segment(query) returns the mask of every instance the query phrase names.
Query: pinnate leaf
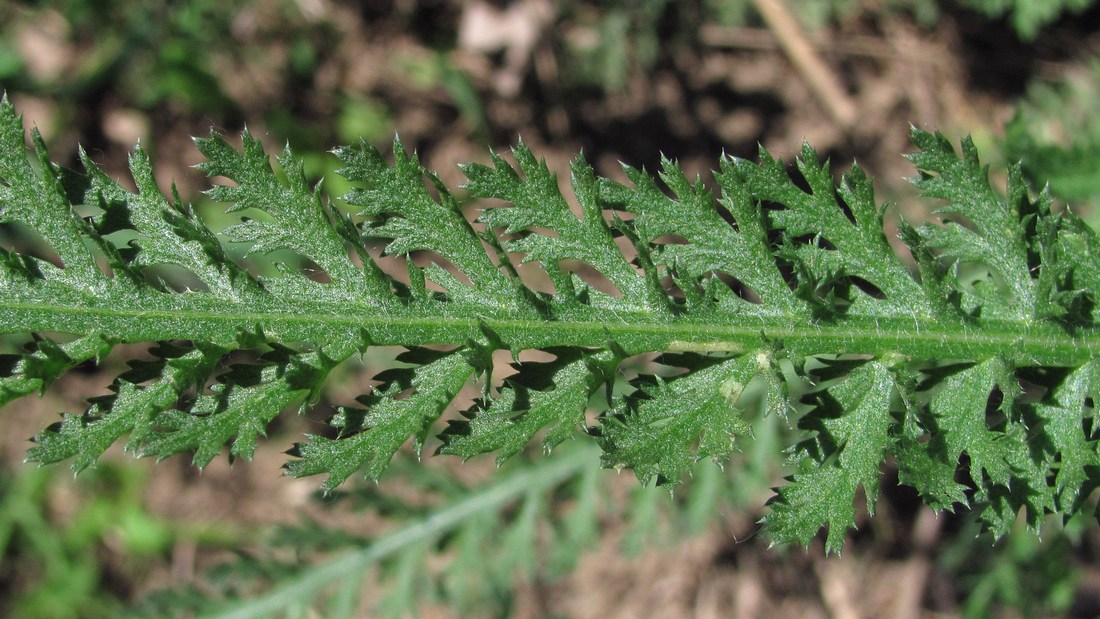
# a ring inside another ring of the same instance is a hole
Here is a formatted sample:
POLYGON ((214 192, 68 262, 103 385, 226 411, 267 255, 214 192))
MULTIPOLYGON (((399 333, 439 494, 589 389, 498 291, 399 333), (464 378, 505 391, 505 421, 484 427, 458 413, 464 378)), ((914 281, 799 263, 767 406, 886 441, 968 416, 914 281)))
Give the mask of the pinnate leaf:
POLYGON ((28 458, 86 468, 117 440, 133 453, 164 458, 187 452, 201 468, 229 446, 229 458, 249 458, 280 412, 315 406, 333 369, 369 351, 372 359, 401 349, 353 406, 339 406, 326 425, 293 448, 289 475, 328 475, 321 487, 330 491, 360 471, 375 480, 406 444, 418 453, 435 440, 443 454, 513 458, 537 442, 546 450, 575 435, 599 441, 605 467, 631 467, 642 480, 675 485, 703 458, 727 462, 762 410, 795 422, 802 433, 790 452, 794 469, 765 522, 774 540, 807 543, 826 526, 826 549, 838 552, 863 500, 873 514, 883 461, 896 457, 900 479, 937 510, 970 507, 995 534, 1005 533, 1021 515, 1034 528, 1050 513, 1071 517, 1100 485, 1096 423, 1100 242, 1073 212, 1060 212, 1046 193, 1031 194, 1017 166, 1009 168, 1004 196, 994 189, 969 139, 958 152, 944 136, 912 129, 918 190, 941 207, 933 220, 897 226, 917 268, 893 253, 884 230, 885 209, 858 165, 839 179, 808 145, 790 166, 762 149, 757 162, 723 156, 711 186, 664 159, 656 176, 627 165, 624 184, 600 178, 581 155, 571 163, 568 187, 523 144, 485 165, 465 165, 467 202, 395 140, 391 161, 367 144, 334 150, 353 189, 343 200, 326 200, 288 147, 274 161, 247 131, 238 149, 217 133, 196 142, 215 185, 208 194, 240 221, 216 234, 174 193, 163 196, 147 154, 138 147, 129 161, 134 191, 104 174, 86 154, 81 173, 51 163, 40 135, 29 137, 6 97, 0 104, 0 222, 13 237, 0 251, 0 404, 49 387, 78 365, 100 363, 113 349, 129 363, 103 394, 36 436, 28 458), (275 269, 258 269, 228 249, 233 242, 273 261, 275 269), (552 360, 521 361, 537 350, 552 360))

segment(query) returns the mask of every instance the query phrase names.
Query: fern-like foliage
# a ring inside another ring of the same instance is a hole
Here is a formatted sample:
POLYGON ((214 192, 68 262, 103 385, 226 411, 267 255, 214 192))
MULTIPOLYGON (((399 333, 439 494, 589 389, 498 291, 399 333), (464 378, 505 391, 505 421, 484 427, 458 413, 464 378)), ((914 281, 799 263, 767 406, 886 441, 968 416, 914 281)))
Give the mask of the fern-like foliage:
MULTIPOLYGON (((572 444, 549 457, 502 467, 490 481, 470 486, 448 473, 429 473, 410 457, 394 461, 401 483, 391 486, 407 493, 410 488, 435 499, 429 506, 415 506, 385 490, 387 484, 365 485, 342 497, 359 506, 392 513, 402 524, 376 535, 361 537, 339 527, 329 528, 311 519, 290 527, 280 527, 264 541, 266 551, 235 557, 207 575, 202 587, 176 588, 152 594, 133 610, 134 617, 196 616, 209 618, 262 619, 316 615, 330 618, 362 616, 365 596, 376 598, 370 609, 370 617, 406 617, 420 614, 427 599, 462 616, 500 616, 512 603, 515 578, 552 579, 573 568, 582 554, 598 541, 602 521, 611 503, 599 474, 598 451, 593 444, 572 444), (567 497, 569 505, 564 507, 555 497, 567 497), (418 471, 400 469, 416 465, 418 471)), ((637 496, 654 496, 653 488, 638 486, 629 511, 641 511, 637 496)), ((624 505, 611 507, 622 517, 624 505)))
POLYGON ((279 156, 277 172, 258 141, 245 132, 241 151, 216 135, 196 141, 209 176, 224 179, 209 194, 245 216, 217 237, 176 196, 163 196, 140 147, 130 160, 135 192, 110 179, 85 156, 83 174, 53 165, 37 132, 29 156, 21 121, 6 99, 0 107, 0 221, 33 240, 7 248, 0 263, 0 333, 26 335, 25 350, 0 358, 0 402, 42 390, 75 365, 104 358, 116 344, 150 343, 149 353, 113 380, 109 392, 37 435, 28 459, 86 467, 118 439, 133 453, 161 458, 188 451, 201 468, 227 446, 231 457, 250 457, 272 419, 288 408, 313 404, 333 367, 376 346, 405 347, 356 406, 339 408, 324 435, 309 436, 292 450, 289 475, 328 475, 322 486, 330 490, 358 472, 377 478, 403 444, 421 448, 441 429, 439 451, 467 458, 489 452, 502 461, 538 441, 546 450, 579 433, 596 438, 606 467, 634 469, 641 479, 674 485, 700 457, 724 461, 752 423, 753 402, 763 401, 769 414, 786 415, 806 432, 792 452, 797 469, 774 499, 767 523, 776 542, 806 542, 827 525, 827 549, 839 551, 862 496, 873 513, 882 462, 895 457, 902 479, 938 510, 970 505, 994 533, 1004 533, 1020 512, 1036 527, 1045 514, 1075 514, 1100 479, 1096 416, 1100 342, 1096 308, 1100 250, 1095 233, 1070 213, 1054 213, 1048 195, 1030 196, 1017 166, 1009 170, 1006 196, 995 193, 969 139, 959 153, 943 136, 912 129, 918 190, 942 205, 937 221, 898 225, 914 267, 891 249, 870 179, 856 166, 837 185, 828 166, 806 145, 793 169, 761 149, 759 163, 724 157, 716 174, 717 193, 666 160, 656 175, 627 167, 628 185, 597 177, 582 157, 571 164, 571 197, 561 193, 557 176, 522 144, 487 165, 465 165, 466 191, 479 207, 468 214, 463 201, 396 141, 392 163, 367 144, 335 151, 355 189, 337 204, 321 199, 288 148, 279 156), (229 254, 225 242, 246 243, 250 254, 272 254, 278 272, 260 277, 229 254), (481 387, 472 404, 440 421, 465 388, 481 387), (520 352, 542 350, 542 361, 522 361, 520 352))
POLYGON ((1094 59, 1081 71, 1055 82, 1035 78, 1028 86, 1027 94, 1016 106, 1015 115, 1005 128, 1004 149, 1009 158, 1021 161, 1025 177, 1037 187, 1049 183, 1052 194, 1068 202, 1100 204, 1100 178, 1095 172, 1100 163, 1100 120, 1094 111, 1100 103, 1100 61, 1094 59))

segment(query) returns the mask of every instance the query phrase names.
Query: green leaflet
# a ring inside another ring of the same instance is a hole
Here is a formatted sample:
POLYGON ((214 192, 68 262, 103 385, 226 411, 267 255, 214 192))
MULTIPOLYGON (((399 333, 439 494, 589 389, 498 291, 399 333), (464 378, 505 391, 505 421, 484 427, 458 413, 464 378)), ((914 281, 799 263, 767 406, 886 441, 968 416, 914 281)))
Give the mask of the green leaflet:
POLYGON ((736 228, 727 224, 722 214, 715 206, 713 193, 704 187, 700 178, 691 184, 675 163, 663 159, 660 179, 675 197, 669 197, 651 175, 625 165, 624 170, 634 187, 627 187, 604 180, 601 187, 601 197, 613 207, 634 214, 632 223, 641 251, 654 247, 652 263, 669 274, 683 293, 687 310, 710 311, 712 305, 739 306, 749 302, 726 288, 715 275, 720 273, 736 278, 759 298, 760 303, 750 311, 783 316, 808 316, 807 307, 792 293, 775 260, 759 260, 770 253, 764 212, 754 203, 746 186, 736 180, 736 162, 723 159, 717 179, 722 189, 721 204, 736 222, 736 228), (694 241, 684 244, 659 240, 673 236, 694 241))
POLYGON ((148 155, 138 146, 130 157, 130 167, 138 192, 133 195, 99 170, 86 154, 82 152, 82 161, 89 174, 84 201, 103 210, 103 214, 97 220, 96 230, 103 236, 122 231, 131 231, 138 235, 125 246, 118 248, 118 252, 130 260, 116 259, 111 268, 119 268, 133 278, 142 279, 141 269, 161 265, 176 265, 190 270, 210 290, 219 296, 246 297, 257 293, 257 283, 239 266, 227 258, 217 237, 197 219, 194 213, 175 196, 171 202, 165 201, 156 183, 148 155))
POLYGON ((734 182, 748 190, 754 200, 773 202, 787 207, 771 214, 775 224, 784 230, 789 240, 805 237, 813 237, 815 242, 788 244, 782 249, 804 273, 804 285, 796 290, 813 306, 818 314, 826 314, 840 310, 877 315, 903 314, 929 316, 933 306, 917 289, 918 285, 909 274, 907 267, 896 259, 882 231, 882 211, 875 203, 871 183, 857 165, 845 175, 840 186, 835 186, 827 164, 820 163, 814 150, 806 144, 796 166, 810 187, 807 192, 792 184, 784 165, 762 150, 760 166, 738 159, 728 172, 734 182), (858 282, 876 291, 875 297, 859 289, 850 293, 840 287, 850 287, 858 282), (847 297, 849 308, 836 302, 837 297, 847 297))
POLYGON ((1095 441, 1089 440, 1096 430, 1095 402, 1100 394, 1100 366, 1093 360, 1063 378, 1056 388, 1050 392, 1044 402, 1036 405, 1035 411, 1042 424, 1044 434, 1049 440, 1047 456, 1053 464, 1057 464, 1053 499, 1057 510, 1069 512, 1077 508, 1086 497, 1091 482, 1088 469, 1100 465, 1100 458, 1095 441), (1087 424, 1089 433, 1082 432, 1081 424, 1087 424))
POLYGON ((144 438, 140 452, 144 455, 155 455, 159 460, 181 452, 194 451, 193 463, 200 468, 205 467, 221 450, 223 445, 231 441, 230 456, 251 459, 259 436, 263 435, 267 426, 278 413, 304 398, 308 401, 311 392, 315 391, 335 362, 316 353, 297 355, 278 349, 256 364, 232 367, 229 372, 219 377, 219 383, 209 388, 211 393, 199 395, 188 409, 169 408, 156 417, 157 431, 144 438))
POLYGON ((365 474, 375 480, 380 476, 397 450, 411 437, 415 438, 418 451, 423 446, 428 429, 466 382, 474 369, 459 353, 448 353, 433 361, 426 361, 435 356, 426 351, 399 356, 398 360, 422 364, 412 370, 389 370, 378 377, 385 385, 373 393, 359 398, 365 409, 343 408, 331 423, 340 430, 341 436, 331 439, 318 436, 309 436, 310 441, 296 446, 293 453, 301 459, 287 463, 287 472, 293 476, 304 476, 329 472, 329 477, 321 487, 326 491, 334 489, 358 470, 365 468, 365 474), (408 389, 415 390, 409 397, 399 399, 395 396, 408 389))
POLYGON ((28 157, 22 123, 5 95, 0 104, 0 179, 0 201, 3 205, 3 222, 20 222, 39 235, 58 258, 54 261, 40 261, 33 266, 45 269, 44 277, 60 279, 69 285, 90 292, 96 291, 103 283, 103 279, 83 241, 86 223, 74 215, 62 181, 61 171, 49 160, 45 145, 37 130, 31 132, 35 158, 28 157))
MULTIPOLYGON (((390 290, 379 269, 369 260, 364 260, 365 269, 361 269, 353 262, 340 230, 332 221, 330 209, 309 189, 300 163, 295 160, 288 146, 279 158, 280 167, 287 180, 282 183, 275 175, 261 144, 246 132, 243 136, 243 152, 236 151, 219 136, 195 140, 196 146, 208 160, 197 167, 211 176, 223 176, 238 184, 234 187, 220 185, 209 191, 210 198, 232 204, 228 212, 255 209, 270 215, 273 221, 266 222, 250 218, 223 231, 227 240, 253 243, 250 252, 264 254, 281 249, 291 250, 315 262, 328 275, 329 285, 314 288, 314 294, 329 295, 349 295, 366 302, 381 301, 390 290)), ((356 246, 362 260, 366 251, 356 246)))
MULTIPOLYGON (((155 418, 160 424, 166 421, 176 412, 170 409, 185 391, 201 384, 211 373, 213 365, 220 356, 220 351, 193 349, 184 351, 164 346, 157 354, 161 356, 156 362, 132 362, 134 369, 118 378, 112 388, 115 394, 94 399, 90 408, 82 415, 64 415, 62 421, 36 437, 36 444, 28 452, 29 461, 54 462, 73 457, 72 469, 77 473, 93 464, 104 451, 126 434, 130 434, 129 451, 154 434, 152 424, 155 418), (137 386, 145 377, 153 377, 156 382, 147 386, 137 386)), ((208 457, 196 450, 195 463, 203 467, 220 450, 223 440, 207 447, 208 457)), ((187 416, 185 420, 198 422, 204 418, 187 416)), ((167 455, 198 446, 190 444, 167 455)), ((238 432, 236 424, 228 424, 232 433, 238 432)))
POLYGON ((594 392, 611 378, 620 358, 608 351, 586 356, 578 349, 547 349, 557 357, 553 362, 512 364, 518 371, 514 378, 506 379, 500 395, 466 413, 467 420, 453 421, 441 436, 444 442, 439 452, 468 458, 485 453, 496 453, 498 464, 522 451, 541 429, 547 432, 541 444, 547 452, 573 435, 574 431, 584 425, 586 408, 594 392))
POLYGON ((632 311, 664 313, 667 303, 660 291, 653 289, 653 279, 640 277, 616 243, 611 229, 605 220, 598 196, 598 185, 591 168, 581 156, 571 164, 573 190, 582 210, 580 219, 575 215, 558 189, 556 176, 521 143, 512 153, 518 164, 518 172, 498 155, 493 155, 493 167, 478 165, 463 166, 463 171, 469 179, 466 187, 475 197, 503 199, 511 203, 513 207, 486 209, 480 219, 493 228, 503 228, 506 234, 519 233, 521 237, 501 243, 508 250, 525 254, 524 261, 539 261, 557 290, 556 301, 566 305, 590 296, 593 306, 632 311), (620 294, 613 296, 576 283, 574 277, 561 271, 561 262, 574 259, 592 266, 608 280, 620 294))
POLYGON ((364 142, 356 149, 344 148, 334 151, 346 166, 338 172, 349 180, 364 185, 344 198, 353 206, 362 209, 357 215, 369 217, 366 234, 391 240, 385 249, 388 254, 406 255, 415 251, 435 251, 471 280, 472 285, 466 285, 438 265, 431 266, 427 275, 445 287, 456 302, 467 298, 470 304, 483 310, 497 306, 511 313, 532 309, 512 273, 505 273, 493 263, 503 258, 499 250, 489 255, 482 243, 483 239, 466 220, 456 199, 442 184, 435 175, 421 166, 415 156, 410 157, 399 141, 395 141, 393 149, 395 161, 391 167, 378 151, 364 142), (439 194, 438 201, 432 197, 424 183, 425 176, 439 194))
POLYGON ((891 443, 890 399, 894 387, 891 372, 882 363, 870 362, 856 368, 838 385, 815 395, 816 402, 813 412, 805 417, 800 426, 816 430, 817 436, 805 449, 810 455, 804 459, 803 470, 794 476, 792 484, 780 490, 767 520, 777 542, 796 541, 806 544, 823 525, 828 525, 827 550, 837 552, 841 551, 847 529, 855 525, 855 500, 857 491, 862 485, 869 510, 873 516, 878 489, 879 467, 891 443))
POLYGON ((125 347, 130 367, 83 411, 69 414, 36 436, 27 458, 85 468, 118 439, 133 453, 164 458, 187 451, 201 468, 229 446, 229 457, 250 457, 272 420, 284 410, 314 406, 332 369, 380 346, 402 347, 354 406, 337 406, 324 430, 293 447, 288 475, 325 475, 328 491, 359 472, 376 479, 405 444, 467 458, 494 453, 499 463, 538 442, 546 450, 579 435, 599 442, 604 467, 632 468, 641 479, 674 485, 701 457, 726 462, 763 409, 795 421, 804 434, 791 451, 794 470, 766 520, 774 540, 807 542, 827 526, 826 549, 839 552, 862 491, 873 514, 883 460, 896 457, 901 479, 935 509, 973 508, 990 530, 1003 534, 1022 511, 1033 527, 1049 512, 1068 517, 1080 509, 1099 479, 1096 414, 1100 245, 1094 232, 1071 213, 1057 213, 1048 194, 1029 195, 1018 166, 1009 170, 1006 196, 993 189, 969 139, 958 153, 944 136, 912 129, 918 190, 940 209, 933 222, 898 224, 916 267, 894 254, 883 232, 883 212, 869 178, 856 166, 838 181, 808 145, 791 167, 762 150, 759 163, 723 156, 711 187, 665 159, 657 176, 626 166, 627 185, 599 178, 581 156, 570 165, 571 192, 562 193, 556 175, 523 144, 485 165, 465 165, 465 195, 447 187, 396 140, 391 163, 367 144, 335 150, 353 190, 340 201, 322 200, 288 147, 272 163, 259 141, 246 133, 239 151, 218 135, 196 141, 206 174, 231 181, 210 190, 241 222, 216 235, 176 195, 162 196, 144 150, 131 156, 132 193, 83 157, 83 173, 52 165, 37 135, 28 154, 21 121, 6 98, 0 105, 0 221, 17 241, 0 253, 0 333, 16 343, 0 353, 0 404, 46 388, 76 365, 98 362, 120 344, 147 344, 148 356, 125 347), (276 260, 275 275, 256 276, 225 249, 229 241, 276 260), (404 269, 377 257, 379 249, 406 262, 404 269), (528 350, 541 351, 542 361, 521 361, 528 350))
POLYGON ((617 409, 612 411, 602 426, 603 465, 614 468, 633 468, 643 484, 655 477, 660 484, 675 483, 702 457, 709 457, 718 462, 726 461, 733 450, 734 436, 748 434, 749 427, 738 404, 743 392, 754 377, 768 367, 766 353, 760 352, 727 360, 695 355, 665 356, 661 360, 675 367, 687 367, 691 372, 683 378, 668 381, 652 376, 643 376, 633 382, 638 391, 622 401, 617 409))
POLYGON ((111 350, 111 344, 103 339, 98 333, 93 332, 78 339, 60 345, 47 338, 36 338, 25 355, 0 355, 0 366, 5 368, 0 379, 0 405, 6 404, 16 399, 37 391, 42 392, 55 380, 74 366, 92 359, 101 359, 111 350))
MULTIPOLYGON (((999 295, 1001 304, 982 303, 982 310, 987 312, 1008 310, 1013 317, 1027 317, 1036 311, 1035 282, 1031 276, 1025 227, 1022 220, 1031 214, 1024 184, 1017 167, 1010 171, 1008 200, 1002 200, 994 193, 987 180, 988 170, 979 164, 976 148, 969 139, 963 141, 963 157, 959 158, 945 137, 932 135, 913 130, 913 140, 922 151, 907 156, 923 173, 914 182, 924 196, 947 200, 947 205, 938 212, 963 218, 975 227, 976 232, 953 220, 946 220, 943 225, 925 225, 919 231, 933 247, 943 249, 946 255, 986 266, 1008 291, 1009 295, 999 295)), ((977 289, 987 295, 995 294, 984 287, 977 289)))

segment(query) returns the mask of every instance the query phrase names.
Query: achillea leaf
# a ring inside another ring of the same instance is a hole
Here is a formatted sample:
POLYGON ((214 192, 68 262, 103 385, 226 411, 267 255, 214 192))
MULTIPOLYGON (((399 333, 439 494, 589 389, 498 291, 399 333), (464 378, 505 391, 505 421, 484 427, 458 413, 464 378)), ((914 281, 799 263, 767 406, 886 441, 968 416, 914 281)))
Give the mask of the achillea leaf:
POLYGON ((176 196, 168 202, 160 192, 147 154, 139 145, 130 157, 130 169, 138 190, 136 194, 130 193, 96 167, 86 153, 82 153, 82 160, 88 172, 88 187, 83 199, 86 203, 98 206, 103 212, 97 222, 97 232, 104 236, 121 231, 132 231, 140 235, 118 251, 134 250, 124 264, 117 265, 132 270, 131 277, 142 279, 147 268, 165 265, 174 265, 189 270, 213 295, 230 300, 257 296, 258 284, 250 275, 227 257, 217 237, 197 219, 193 211, 176 196))
POLYGON ((1011 379, 1003 362, 995 358, 974 366, 965 368, 952 368, 953 372, 932 378, 942 390, 930 399, 928 409, 937 430, 944 438, 947 461, 957 462, 964 453, 968 456, 970 479, 979 490, 984 490, 988 484, 1006 485, 1012 477, 1011 467, 998 443, 1004 440, 1005 433, 990 428, 987 422, 987 415, 997 410, 998 405, 993 401, 995 389, 1006 379, 1011 379))
POLYGON ((49 160, 45 145, 37 130, 32 131, 31 138, 34 148, 34 161, 27 156, 22 121, 5 95, 0 102, 0 198, 4 222, 19 222, 40 236, 59 259, 62 267, 45 260, 41 261, 42 274, 46 277, 64 282, 68 286, 88 291, 94 290, 103 285, 104 274, 100 272, 84 241, 85 223, 74 214, 61 180, 59 167, 49 160))
POLYGON ((1068 373, 1044 401, 1036 405, 1035 412, 1041 421, 1043 434, 1049 439, 1048 467, 1056 472, 1053 481, 1054 509, 1064 513, 1077 509, 1086 497, 1091 482, 1089 470, 1100 465, 1100 454, 1096 440, 1091 440, 1096 430, 1096 402, 1100 401, 1100 364, 1094 360, 1068 373), (1090 427, 1091 433, 1082 432, 1082 426, 1090 427))
POLYGON ((259 141, 245 132, 240 151, 216 133, 197 141, 206 174, 230 179, 209 192, 241 221, 216 235, 176 195, 162 196, 144 150, 136 149, 129 163, 137 191, 126 190, 83 156, 83 173, 53 165, 36 133, 29 152, 21 121, 5 97, 0 104, 0 221, 15 238, 0 253, 0 335, 13 334, 0 357, 0 405, 47 387, 75 366, 100 360, 118 344, 148 344, 152 358, 133 359, 103 395, 38 435, 28 458, 45 463, 70 458, 79 471, 119 439, 134 453, 164 458, 187 451, 203 467, 228 445, 230 457, 249 457, 277 414, 315 403, 333 367, 383 345, 406 349, 374 377, 381 384, 331 416, 328 429, 295 446, 287 471, 294 476, 325 474, 328 491, 360 471, 376 479, 403 445, 421 452, 444 417, 440 451, 467 458, 487 452, 504 461, 539 439, 546 450, 573 435, 595 437, 608 467, 632 467, 640 478, 673 485, 702 457, 725 461, 756 418, 755 405, 794 421, 806 433, 794 447, 791 484, 780 489, 767 522, 774 540, 806 542, 827 526, 826 549, 839 552, 861 491, 872 514, 884 458, 896 457, 902 481, 937 510, 971 506, 994 533, 1005 532, 1022 511, 1035 528, 1047 512, 1071 517, 1100 483, 1096 412, 1100 246, 1094 232, 1070 212, 1055 212, 1048 194, 1030 195, 1018 168, 1009 169, 1006 196, 994 191, 969 139, 958 153, 944 136, 912 130, 920 193, 943 202, 937 221, 898 226, 918 273, 890 249, 871 181, 857 165, 838 182, 809 145, 790 168, 761 149, 759 163, 723 156, 712 189, 664 159, 657 177, 626 166, 627 185, 600 179, 581 156, 571 164, 571 193, 560 190, 556 175, 522 143, 513 150, 514 165, 493 153, 491 166, 465 165, 470 196, 487 199, 472 210, 396 141, 391 164, 367 144, 335 150, 353 190, 342 200, 324 201, 288 147, 273 166, 259 141), (226 249, 226 241, 245 243, 253 253, 279 253, 274 275, 254 275, 226 249), (378 241, 406 262, 405 272, 385 266, 368 248, 378 241), (554 290, 519 275, 520 264, 539 268, 554 290), (520 363, 525 350, 550 352, 552 362, 520 363), (477 386, 481 398, 459 397, 463 388, 477 386), (494 369, 507 369, 503 383, 493 381, 494 369))
POLYGON ((665 268, 685 295, 688 310, 708 311, 715 302, 728 311, 808 317, 809 313, 803 302, 795 297, 779 269, 767 238, 763 211, 735 175, 736 161, 723 158, 717 180, 722 189, 721 204, 735 220, 736 228, 728 224, 715 206, 714 195, 698 180, 691 184, 673 161, 663 160, 659 179, 673 192, 671 197, 665 194, 650 175, 628 166, 623 168, 633 186, 628 187, 605 180, 601 187, 601 195, 611 206, 633 214, 632 226, 641 243, 656 248, 654 264, 665 268), (736 277, 757 298, 758 304, 737 297, 718 276, 736 277), (675 242, 669 237, 677 237, 686 242, 675 242))
MULTIPOLYGON (((72 469, 77 473, 94 463, 102 453, 123 436, 129 435, 128 449, 132 452, 155 432, 152 427, 153 419, 166 419, 169 411, 186 391, 200 385, 206 381, 222 351, 214 349, 198 350, 173 349, 160 351, 164 355, 156 364, 147 364, 146 371, 136 376, 120 376, 111 388, 115 395, 93 398, 91 407, 81 415, 64 415, 62 422, 55 424, 34 438, 36 445, 28 451, 28 461, 51 463, 73 458, 72 469), (152 385, 140 386, 142 374, 153 376, 156 380, 152 385)), ((219 442, 214 451, 221 450, 219 442)))

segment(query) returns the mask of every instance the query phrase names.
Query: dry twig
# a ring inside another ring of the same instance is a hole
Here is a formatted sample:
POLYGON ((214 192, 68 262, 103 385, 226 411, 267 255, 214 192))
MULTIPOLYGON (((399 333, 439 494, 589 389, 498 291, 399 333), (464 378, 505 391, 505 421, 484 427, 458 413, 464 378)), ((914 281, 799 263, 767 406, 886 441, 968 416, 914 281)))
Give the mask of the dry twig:
POLYGON ((774 34, 783 50, 832 120, 846 131, 854 125, 857 115, 857 106, 844 90, 838 77, 820 57, 794 18, 781 0, 753 0, 754 5, 768 27, 774 34))

